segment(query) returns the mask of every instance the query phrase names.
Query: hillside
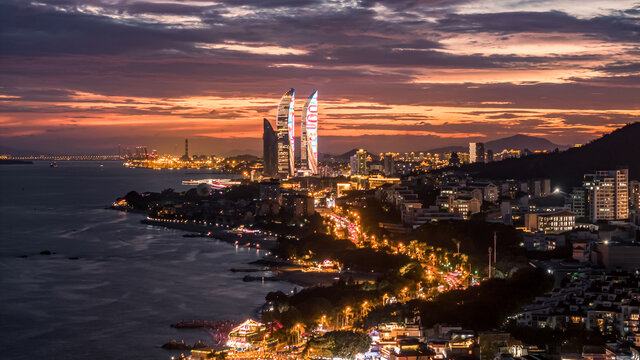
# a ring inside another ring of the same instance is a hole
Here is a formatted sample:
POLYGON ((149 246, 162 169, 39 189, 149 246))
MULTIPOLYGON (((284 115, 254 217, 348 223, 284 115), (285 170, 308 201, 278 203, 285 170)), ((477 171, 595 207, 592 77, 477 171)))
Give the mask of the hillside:
POLYGON ((580 185, 584 174, 598 170, 615 169, 619 167, 629 167, 630 179, 640 179, 640 122, 635 122, 614 131, 579 148, 572 148, 565 151, 533 155, 517 159, 512 159, 486 164, 473 164, 465 165, 461 169, 482 178, 497 179, 513 178, 515 179, 550 178, 554 187, 559 186, 564 191, 570 191, 572 186, 580 185))

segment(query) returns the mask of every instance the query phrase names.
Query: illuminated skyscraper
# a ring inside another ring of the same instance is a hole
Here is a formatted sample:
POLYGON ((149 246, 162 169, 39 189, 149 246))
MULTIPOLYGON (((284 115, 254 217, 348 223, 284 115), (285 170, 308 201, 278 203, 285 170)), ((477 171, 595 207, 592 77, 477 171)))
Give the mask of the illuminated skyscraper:
POLYGON ((483 163, 485 162, 485 154, 484 143, 469 143, 469 159, 470 163, 480 162, 483 163))
POLYGON ((278 108, 276 128, 277 138, 277 173, 281 177, 293 176, 295 168, 294 161, 294 137, 295 133, 294 126, 294 104, 295 92, 292 87, 282 97, 278 108))
POLYGON ((277 165, 278 153, 278 139, 276 133, 268 120, 265 118, 263 122, 263 156, 264 168, 263 172, 264 176, 272 177, 276 175, 278 169, 277 165))
POLYGON ((367 163, 367 159, 368 153, 363 149, 359 149, 355 154, 350 157, 350 171, 351 175, 368 175, 367 163))
POLYGON ((312 174, 318 174, 318 146, 317 141, 318 119, 318 105, 317 98, 318 92, 316 89, 309 97, 305 103, 302 111, 301 128, 301 166, 302 170, 312 174))

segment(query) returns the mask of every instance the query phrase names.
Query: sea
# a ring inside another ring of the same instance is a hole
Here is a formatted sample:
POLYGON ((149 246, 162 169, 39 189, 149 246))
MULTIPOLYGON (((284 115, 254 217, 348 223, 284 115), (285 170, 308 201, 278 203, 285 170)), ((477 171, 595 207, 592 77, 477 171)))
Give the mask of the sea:
POLYGON ((181 181, 217 177, 208 170, 156 170, 124 167, 120 162, 60 161, 57 167, 50 167, 48 162, 37 161, 32 165, 0 165, 0 358, 5 359, 170 359, 185 351, 168 351, 161 348, 164 343, 175 340, 192 344, 199 339, 210 344, 211 336, 205 329, 177 329, 170 326, 181 320, 243 320, 256 315, 268 291, 292 291, 295 286, 284 282, 242 282, 244 274, 231 272, 230 268, 251 268, 248 263, 264 256, 264 251, 239 247, 210 238, 183 237, 184 231, 140 224, 145 215, 105 209, 117 198, 131 191, 160 191, 167 188, 183 191, 190 187, 181 185, 181 181))

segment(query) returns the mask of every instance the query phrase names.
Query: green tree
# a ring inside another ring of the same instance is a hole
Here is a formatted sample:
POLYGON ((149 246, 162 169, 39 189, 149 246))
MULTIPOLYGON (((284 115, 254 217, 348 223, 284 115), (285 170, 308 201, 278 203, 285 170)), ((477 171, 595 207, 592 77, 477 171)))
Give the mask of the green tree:
POLYGON ((350 359, 353 359, 357 353, 363 353, 369 350, 371 341, 368 335, 363 332, 338 330, 340 331, 335 331, 329 332, 318 338, 313 339, 308 342, 305 351, 308 355, 310 351, 313 356, 350 359))

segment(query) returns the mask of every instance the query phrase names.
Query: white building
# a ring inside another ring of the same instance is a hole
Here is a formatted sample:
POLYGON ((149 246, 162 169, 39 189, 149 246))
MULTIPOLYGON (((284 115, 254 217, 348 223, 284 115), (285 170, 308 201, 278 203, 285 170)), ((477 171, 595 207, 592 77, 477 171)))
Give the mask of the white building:
POLYGON ((588 180, 589 200, 590 220, 594 222, 602 220, 606 221, 613 220, 625 220, 629 218, 629 192, 628 169, 621 169, 617 170, 613 170, 597 171, 596 174, 584 175, 588 180))

